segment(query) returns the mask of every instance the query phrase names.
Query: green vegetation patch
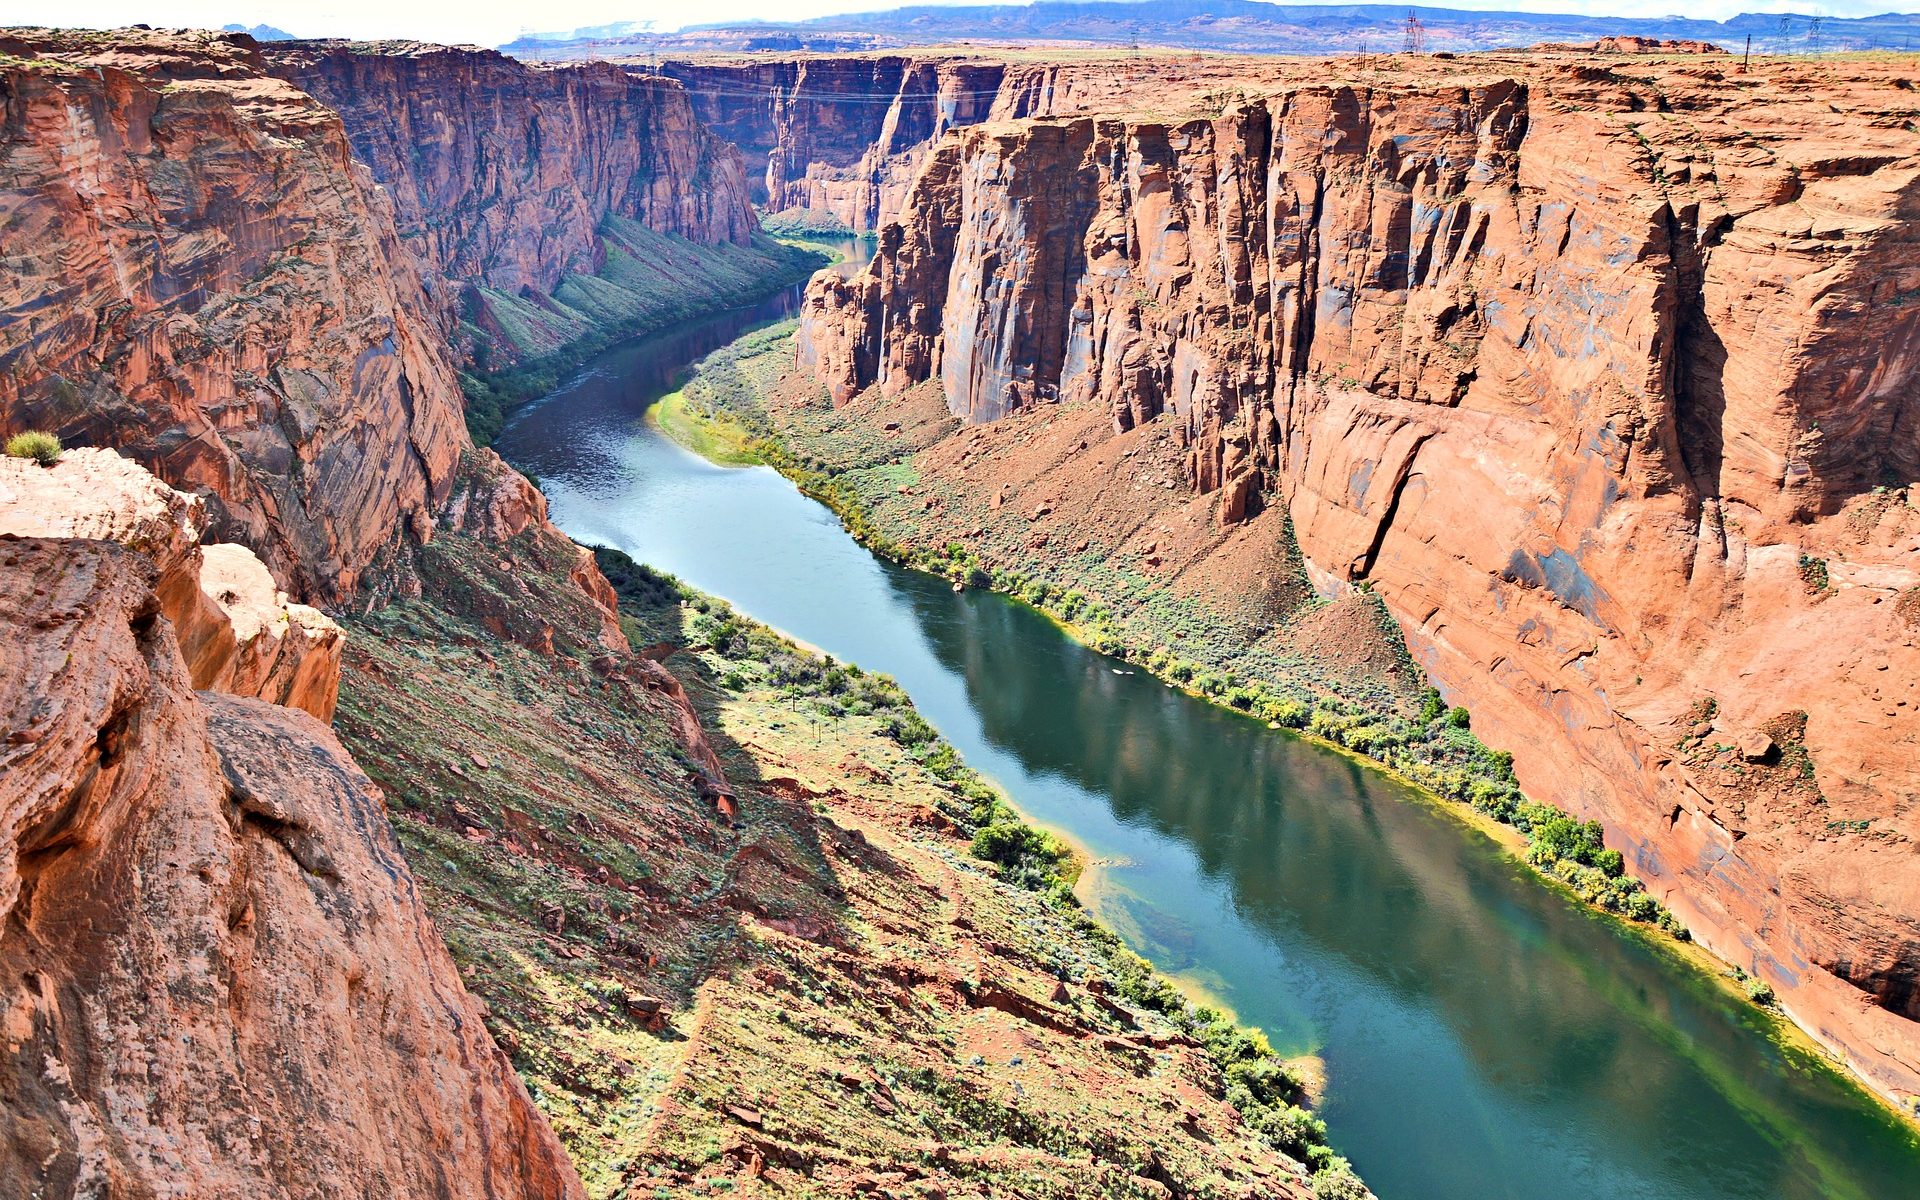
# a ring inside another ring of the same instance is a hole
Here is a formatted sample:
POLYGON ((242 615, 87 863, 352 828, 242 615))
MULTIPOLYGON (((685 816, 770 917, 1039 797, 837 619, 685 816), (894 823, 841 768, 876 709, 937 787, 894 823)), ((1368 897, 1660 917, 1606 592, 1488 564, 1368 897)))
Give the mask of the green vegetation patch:
POLYGON ((480 287, 470 291, 462 329, 474 348, 472 368, 461 376, 470 433, 477 445, 490 445, 513 407, 554 390, 570 370, 619 342, 720 309, 747 303, 780 287, 800 282, 833 259, 830 249, 796 245, 757 233, 748 246, 705 246, 675 235, 655 232, 626 219, 609 216, 600 227, 607 254, 596 275, 567 275, 548 297, 528 297, 480 287))
POLYGON ((44 431, 28 431, 10 437, 5 445, 5 453, 11 457, 29 459, 44 467, 50 467, 58 463, 63 451, 59 437, 44 431))

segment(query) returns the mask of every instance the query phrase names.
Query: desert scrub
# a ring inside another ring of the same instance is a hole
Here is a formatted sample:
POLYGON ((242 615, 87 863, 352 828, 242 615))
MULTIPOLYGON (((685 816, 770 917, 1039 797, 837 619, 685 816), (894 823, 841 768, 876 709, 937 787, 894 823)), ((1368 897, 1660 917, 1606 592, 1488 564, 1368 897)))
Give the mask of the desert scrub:
POLYGON ((59 461, 62 453, 62 446, 58 437, 46 431, 28 431, 13 436, 6 442, 5 451, 8 456, 32 460, 44 467, 51 467, 59 461))
MULTIPOLYGON (((1320 1196, 1359 1200, 1368 1194, 1345 1160, 1328 1147, 1326 1126, 1308 1108, 1305 1087, 1259 1030, 1242 1027, 1218 1010, 1195 1005, 1149 963, 1083 910, 1073 892, 1079 861, 1057 836, 1026 823, 1001 793, 962 761, 957 751, 920 715, 894 679, 807 650, 733 610, 725 601, 698 592, 614 549, 595 548, 596 560, 613 585, 631 631, 649 639, 682 640, 723 660, 722 685, 730 692, 774 688, 784 702, 834 718, 863 717, 942 785, 938 806, 972 856, 1004 883, 1034 893, 1086 935, 1118 998, 1158 1016, 1199 1045, 1218 1072, 1225 1097, 1265 1143, 1308 1166, 1320 1196)), ((947 1108, 1018 1142, 1068 1152, 1080 1144, 1076 1130, 1033 1123, 1032 1117, 957 1083, 924 1074, 916 1086, 941 1091, 947 1108)))
POLYGON ((1829 590, 1830 584, 1828 564, 1826 560, 1801 553, 1798 558, 1798 570, 1805 589, 1808 593, 1816 595, 1829 590))

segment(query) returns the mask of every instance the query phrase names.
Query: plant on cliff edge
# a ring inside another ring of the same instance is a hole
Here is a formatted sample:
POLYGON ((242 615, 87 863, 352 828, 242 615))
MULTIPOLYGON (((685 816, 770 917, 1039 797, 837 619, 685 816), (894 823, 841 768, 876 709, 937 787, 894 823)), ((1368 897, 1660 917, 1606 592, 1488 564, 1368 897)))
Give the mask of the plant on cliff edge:
POLYGON ((62 453, 61 443, 55 435, 44 431, 28 431, 16 435, 8 440, 5 447, 6 454, 11 457, 31 459, 45 467, 51 467, 59 461, 62 453))

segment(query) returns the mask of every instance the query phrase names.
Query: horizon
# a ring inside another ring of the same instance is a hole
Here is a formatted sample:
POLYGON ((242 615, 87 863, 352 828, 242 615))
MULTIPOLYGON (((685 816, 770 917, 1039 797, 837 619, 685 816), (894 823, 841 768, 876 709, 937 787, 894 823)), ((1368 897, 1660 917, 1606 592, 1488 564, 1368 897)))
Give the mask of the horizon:
MULTIPOLYGON (((527 23, 524 7, 428 0, 402 7, 368 0, 335 0, 315 6, 280 0, 233 3, 229 0, 74 0, 56 7, 48 3, 46 16, 28 13, 8 24, 107 29, 142 24, 160 27, 208 28, 269 26, 299 38, 403 39, 496 47, 530 36, 564 36, 599 27, 627 25, 627 33, 672 33, 700 27, 758 24, 782 25, 828 17, 867 15, 908 8, 1029 7, 1036 0, 1014 0, 1001 6, 973 0, 920 0, 906 4, 885 0, 721 0, 704 6, 699 20, 683 20, 686 8, 653 0, 637 4, 620 0, 561 0, 540 10, 551 16, 537 25, 527 23)), ((1842 0, 1810 7, 1795 0, 1707 0, 1692 12, 1674 12, 1672 0, 1540 0, 1534 3, 1503 3, 1496 0, 1460 0, 1445 4, 1421 4, 1414 7, 1472 12, 1555 15, 1626 20, 1685 20, 1724 22, 1743 15, 1785 15, 1839 19, 1920 15, 1867 0, 1842 0)), ((1252 0, 1282 8, 1309 6, 1252 0)), ((1148 5, 1154 0, 1114 0, 1148 5)))

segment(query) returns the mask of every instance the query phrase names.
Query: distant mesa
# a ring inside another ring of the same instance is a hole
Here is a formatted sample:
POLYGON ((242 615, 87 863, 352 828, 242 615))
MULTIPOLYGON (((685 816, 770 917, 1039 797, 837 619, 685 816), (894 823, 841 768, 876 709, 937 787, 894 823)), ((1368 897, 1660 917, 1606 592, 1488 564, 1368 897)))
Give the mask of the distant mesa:
POLYGON ((846 52, 956 43, 1149 47, 1241 53, 1313 55, 1396 52, 1409 44, 1408 13, 1418 17, 1417 47, 1433 53, 1524 48, 1545 42, 1613 53, 1708 53, 1718 46, 1775 55, 1908 48, 1920 34, 1920 14, 1887 13, 1857 18, 1751 12, 1720 21, 1677 16, 1637 17, 1475 10, 1384 4, 1341 5, 1275 4, 1252 0, 1039 0, 1029 5, 926 5, 793 21, 717 23, 666 33, 614 25, 525 36, 501 48, 515 56, 552 58, 712 52, 846 52))

